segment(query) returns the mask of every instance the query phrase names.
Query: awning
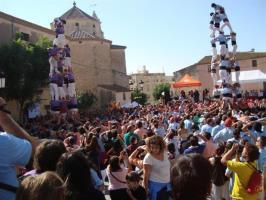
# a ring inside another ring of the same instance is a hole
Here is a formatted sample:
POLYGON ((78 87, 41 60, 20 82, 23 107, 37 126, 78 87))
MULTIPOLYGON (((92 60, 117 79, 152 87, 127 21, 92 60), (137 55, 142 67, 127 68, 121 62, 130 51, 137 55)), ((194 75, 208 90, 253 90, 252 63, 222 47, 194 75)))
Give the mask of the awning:
POLYGON ((135 101, 131 102, 129 102, 123 105, 122 104, 122 108, 134 108, 139 106, 139 104, 135 101))
POLYGON ((201 82, 197 80, 192 78, 190 75, 187 74, 177 82, 173 83, 172 86, 174 88, 189 87, 201 86, 201 82))
MULTIPOLYGON (((253 83, 262 82, 266 81, 266 74, 264 73, 260 70, 251 70, 247 71, 240 71, 239 82, 242 83, 253 83)), ((231 74, 232 80, 232 82, 236 82, 235 73, 236 72, 232 72, 231 74)), ((221 82, 221 80, 217 81, 220 82, 221 82)))

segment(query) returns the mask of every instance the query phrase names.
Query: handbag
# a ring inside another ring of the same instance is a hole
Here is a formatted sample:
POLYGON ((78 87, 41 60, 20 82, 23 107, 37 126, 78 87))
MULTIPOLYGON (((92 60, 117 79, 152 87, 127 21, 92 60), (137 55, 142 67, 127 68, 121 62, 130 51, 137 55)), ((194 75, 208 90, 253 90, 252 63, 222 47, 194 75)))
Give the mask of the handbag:
POLYGON ((251 194, 258 193, 262 191, 262 175, 261 171, 260 171, 255 167, 251 165, 247 164, 248 167, 255 170, 252 174, 249 180, 248 184, 246 188, 246 191, 251 194))
POLYGON ((127 182, 119 180, 118 178, 113 175, 111 171, 110 172, 111 176, 116 180, 121 183, 126 184, 127 184, 127 182))

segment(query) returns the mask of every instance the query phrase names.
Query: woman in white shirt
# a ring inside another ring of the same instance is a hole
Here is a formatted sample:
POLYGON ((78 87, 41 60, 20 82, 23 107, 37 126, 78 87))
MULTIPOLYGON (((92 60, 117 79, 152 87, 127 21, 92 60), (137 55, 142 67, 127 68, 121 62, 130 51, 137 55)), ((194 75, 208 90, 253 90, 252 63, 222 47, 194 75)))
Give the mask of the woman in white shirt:
POLYGON ((156 136, 149 137, 146 142, 146 149, 148 153, 146 155, 143 161, 144 171, 144 187, 147 192, 148 190, 149 200, 156 200, 157 198, 157 193, 161 190, 165 188, 169 191, 170 189, 170 162, 168 159, 167 153, 165 150, 165 144, 163 138, 155 135, 156 136))

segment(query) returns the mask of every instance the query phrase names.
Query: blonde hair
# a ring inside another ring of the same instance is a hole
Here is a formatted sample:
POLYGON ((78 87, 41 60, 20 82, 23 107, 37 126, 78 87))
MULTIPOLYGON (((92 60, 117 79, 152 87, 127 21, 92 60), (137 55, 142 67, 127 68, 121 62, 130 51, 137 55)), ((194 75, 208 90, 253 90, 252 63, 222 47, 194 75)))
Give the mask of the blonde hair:
POLYGON ((50 172, 48 171, 36 176, 30 176, 24 179, 21 183, 16 195, 16 200, 48 200, 46 199, 53 200, 63 200, 64 198, 63 186, 64 182, 63 181, 55 172, 50 172))

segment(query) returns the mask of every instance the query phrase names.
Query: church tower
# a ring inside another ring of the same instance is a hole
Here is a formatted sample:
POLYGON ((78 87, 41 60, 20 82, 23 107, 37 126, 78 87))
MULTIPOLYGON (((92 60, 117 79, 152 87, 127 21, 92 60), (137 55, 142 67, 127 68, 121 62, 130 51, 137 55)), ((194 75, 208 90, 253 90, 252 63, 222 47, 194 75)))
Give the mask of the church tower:
POLYGON ((101 23, 94 10, 92 16, 89 15, 77 7, 75 2, 74 1, 73 6, 73 7, 63 14, 60 18, 65 20, 66 24, 64 25, 65 29, 65 35, 74 38, 99 38, 104 39, 104 34, 101 28, 101 23))

